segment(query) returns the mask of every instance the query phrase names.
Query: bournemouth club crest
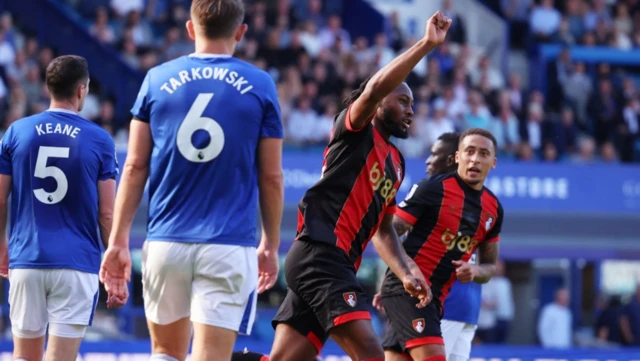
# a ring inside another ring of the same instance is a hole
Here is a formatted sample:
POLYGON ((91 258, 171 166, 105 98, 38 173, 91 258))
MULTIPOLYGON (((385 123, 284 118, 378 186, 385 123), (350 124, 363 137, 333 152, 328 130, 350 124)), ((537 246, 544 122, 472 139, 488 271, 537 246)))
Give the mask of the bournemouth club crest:
POLYGON ((414 330, 419 333, 422 333, 424 330, 425 326, 425 322, 423 318, 419 318, 412 321, 412 325, 414 330))
POLYGON ((488 213, 486 214, 487 220, 485 223, 485 229, 488 231, 491 227, 495 217, 492 214, 488 213))
POLYGON ((345 292, 347 293, 343 293, 343 298, 347 304, 351 307, 355 307, 357 303, 357 300, 355 292, 345 292))

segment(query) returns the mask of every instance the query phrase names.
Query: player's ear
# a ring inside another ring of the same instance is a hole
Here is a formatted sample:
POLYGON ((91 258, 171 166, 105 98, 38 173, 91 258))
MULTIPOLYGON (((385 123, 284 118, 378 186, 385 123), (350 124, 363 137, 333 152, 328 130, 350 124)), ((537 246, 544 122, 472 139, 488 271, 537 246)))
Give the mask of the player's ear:
POLYGON ((190 39, 195 41, 196 35, 195 30, 195 26, 192 20, 188 20, 185 25, 190 39))
POLYGON ((455 154, 455 163, 459 163, 460 159, 459 158, 459 151, 456 151, 455 154))
POLYGON ((248 25, 243 23, 238 28, 236 32, 235 37, 236 42, 240 42, 247 31, 248 29, 248 25))
POLYGON ((452 154, 451 154, 447 156, 447 160, 446 161, 447 167, 449 167, 456 163, 456 156, 452 154))
POLYGON ((492 167, 492 169, 495 169, 497 164, 497 157, 494 156, 492 167))

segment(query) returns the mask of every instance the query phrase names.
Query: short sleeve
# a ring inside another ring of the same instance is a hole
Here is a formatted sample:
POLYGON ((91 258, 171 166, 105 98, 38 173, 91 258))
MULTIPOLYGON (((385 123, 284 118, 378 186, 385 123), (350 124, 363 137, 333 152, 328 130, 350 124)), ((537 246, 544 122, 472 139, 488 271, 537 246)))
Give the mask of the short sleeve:
POLYGON ((501 229, 503 221, 504 213, 501 204, 498 204, 498 212, 495 226, 489 231, 485 238, 486 242, 498 242, 500 237, 501 229))
POLYGON ((113 140, 110 136, 107 136, 105 141, 102 146, 101 153, 101 162, 100 169, 99 180, 116 179, 116 177, 119 172, 119 170, 116 153, 115 144, 113 140))
POLYGON ((413 185, 411 189, 403 201, 398 206, 395 215, 413 226, 429 208, 435 205, 438 194, 438 184, 439 183, 425 179, 413 185))
POLYGON ((364 130, 372 126, 371 119, 373 119, 373 115, 364 127, 356 130, 351 127, 350 116, 349 117, 351 104, 350 106, 343 110, 338 114, 336 115, 333 126, 332 139, 337 139, 345 137, 350 137, 352 139, 364 136, 368 133, 364 130))
POLYGON ((267 90, 264 101, 265 107, 261 126, 260 137, 263 138, 284 138, 284 131, 282 121, 281 112, 278 100, 277 91, 273 81, 270 77, 267 82, 267 90))
POLYGON ((12 127, 10 127, 5 133, 0 141, 0 174, 12 175, 12 127))
POLYGON ((146 122, 149 122, 150 118, 150 96, 149 92, 150 88, 150 70, 146 75, 140 88, 138 95, 134 104, 131 110, 133 117, 146 122))

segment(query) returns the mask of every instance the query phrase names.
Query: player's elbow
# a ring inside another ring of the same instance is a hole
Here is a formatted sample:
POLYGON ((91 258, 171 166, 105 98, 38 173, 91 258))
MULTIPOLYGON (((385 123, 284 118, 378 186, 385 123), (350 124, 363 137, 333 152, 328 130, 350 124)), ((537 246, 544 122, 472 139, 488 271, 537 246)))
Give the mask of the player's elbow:
POLYGON ((259 177, 259 188, 264 189, 283 188, 284 184, 284 178, 283 173, 281 169, 274 169, 276 170, 261 171, 259 177))
POLYGON ((128 175, 130 176, 148 172, 149 166, 148 162, 144 162, 140 160, 136 159, 128 159, 123 168, 123 175, 128 175))
POLYGON ((114 210, 111 209, 107 210, 99 210, 99 216, 98 214, 99 220, 99 224, 104 227, 110 228, 112 227, 110 227, 113 221, 113 211, 114 210))

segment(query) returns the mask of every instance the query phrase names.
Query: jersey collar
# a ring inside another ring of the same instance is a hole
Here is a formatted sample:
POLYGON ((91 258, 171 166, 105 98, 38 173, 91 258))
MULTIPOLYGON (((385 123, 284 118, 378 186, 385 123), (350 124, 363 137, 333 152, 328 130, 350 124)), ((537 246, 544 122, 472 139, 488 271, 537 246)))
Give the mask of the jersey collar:
POLYGON ((189 55, 189 57, 202 58, 202 59, 217 58, 228 58, 232 56, 228 54, 216 54, 198 53, 193 53, 189 55))
POLYGON ((79 114, 75 112, 67 109, 61 108, 50 108, 46 111, 53 112, 58 112, 71 114, 76 115, 78 115, 79 114))

